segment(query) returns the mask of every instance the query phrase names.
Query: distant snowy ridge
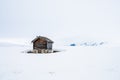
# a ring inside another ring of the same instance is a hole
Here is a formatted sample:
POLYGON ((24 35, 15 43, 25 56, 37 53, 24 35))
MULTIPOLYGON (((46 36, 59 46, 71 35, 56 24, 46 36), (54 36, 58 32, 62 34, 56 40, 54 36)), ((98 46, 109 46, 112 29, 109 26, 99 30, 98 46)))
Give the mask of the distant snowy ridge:
MULTIPOLYGON (((109 41, 97 40, 82 40, 78 39, 74 40, 69 39, 59 40, 61 39, 57 40, 54 40, 54 45, 53 46, 54 48, 64 46, 92 46, 90 47, 95 46, 120 46, 120 42, 113 42, 109 41)), ((31 40, 33 39, 18 38, 0 38, 0 46, 8 46, 6 47, 11 46, 32 46, 31 40)))
POLYGON ((28 45, 18 44, 6 42, 0 42, 0 47, 9 47, 18 46, 22 46, 20 47, 24 46, 26 46, 28 45))
POLYGON ((29 46, 29 42, 28 44, 29 41, 24 39, 16 39, 10 38, 12 39, 8 38, 6 39, 0 39, 0 46, 4 47, 17 46, 29 46))
POLYGON ((81 42, 79 43, 74 43, 68 44, 71 46, 101 46, 107 44, 107 42, 81 42))
POLYGON ((85 43, 81 43, 80 46, 99 46, 107 44, 106 42, 83 42, 85 43))

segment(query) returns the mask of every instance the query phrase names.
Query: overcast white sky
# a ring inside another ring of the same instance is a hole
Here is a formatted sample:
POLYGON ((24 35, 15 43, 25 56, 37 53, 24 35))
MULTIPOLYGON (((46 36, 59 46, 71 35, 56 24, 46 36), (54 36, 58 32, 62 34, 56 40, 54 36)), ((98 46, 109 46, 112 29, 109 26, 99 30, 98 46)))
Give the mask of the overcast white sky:
POLYGON ((12 37, 16 38, 21 37, 34 37, 38 35, 48 36, 53 37, 72 37, 91 38, 96 38, 114 40, 119 41, 120 39, 120 1, 118 0, 0 0, 0 36, 1 38, 12 37))

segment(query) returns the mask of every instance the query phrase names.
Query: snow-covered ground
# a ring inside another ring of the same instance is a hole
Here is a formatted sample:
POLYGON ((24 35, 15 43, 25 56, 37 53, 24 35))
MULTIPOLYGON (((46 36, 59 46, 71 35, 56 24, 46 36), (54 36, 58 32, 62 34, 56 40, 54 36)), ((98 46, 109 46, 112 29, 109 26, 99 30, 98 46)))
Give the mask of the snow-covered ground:
MULTIPOLYGON (((49 54, 31 54, 23 53, 23 51, 30 49, 32 48, 28 46, 1 46, 0 49, 0 80, 120 80, 120 47, 118 46, 114 47, 110 46, 99 46, 93 47, 89 46, 85 47, 85 46, 62 46, 61 48, 62 52, 55 53, 49 54)), ((61 47, 57 48, 60 49, 60 48, 61 47)))
POLYGON ((0 80, 120 80, 120 0, 0 0, 0 80), (51 39, 54 43, 54 50, 60 50, 61 52, 50 54, 28 54, 22 52, 32 49, 32 45, 31 41, 37 36, 44 36, 51 39))

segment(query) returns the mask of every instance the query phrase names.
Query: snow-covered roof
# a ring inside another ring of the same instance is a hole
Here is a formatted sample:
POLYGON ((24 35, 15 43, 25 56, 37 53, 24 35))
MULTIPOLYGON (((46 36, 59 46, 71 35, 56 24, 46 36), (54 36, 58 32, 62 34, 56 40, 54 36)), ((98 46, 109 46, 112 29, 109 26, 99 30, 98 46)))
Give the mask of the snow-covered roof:
POLYGON ((53 42, 53 41, 46 37, 42 36, 38 36, 33 40, 31 41, 33 42, 37 41, 36 40, 41 38, 44 39, 48 42, 54 43, 53 42))

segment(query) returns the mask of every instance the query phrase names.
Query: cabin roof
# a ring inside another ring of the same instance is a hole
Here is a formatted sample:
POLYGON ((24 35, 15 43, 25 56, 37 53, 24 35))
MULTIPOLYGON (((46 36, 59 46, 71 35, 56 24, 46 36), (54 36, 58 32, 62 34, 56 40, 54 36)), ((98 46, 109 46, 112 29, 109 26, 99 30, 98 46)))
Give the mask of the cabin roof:
POLYGON ((42 36, 37 36, 34 40, 30 41, 33 43, 37 40, 43 38, 41 39, 45 39, 48 43, 49 42, 53 43, 53 41, 46 37, 42 36))

